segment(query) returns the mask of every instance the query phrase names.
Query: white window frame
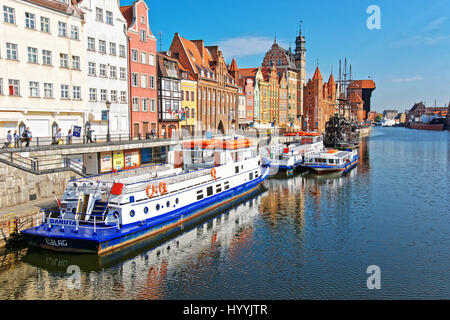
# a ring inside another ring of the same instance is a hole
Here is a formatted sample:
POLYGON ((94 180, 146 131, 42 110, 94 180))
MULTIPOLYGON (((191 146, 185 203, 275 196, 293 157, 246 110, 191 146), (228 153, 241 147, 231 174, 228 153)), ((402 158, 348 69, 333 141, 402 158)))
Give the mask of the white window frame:
POLYGON ((60 89, 60 95, 61 99, 69 99, 70 95, 69 97, 69 85, 61 84, 60 89))
POLYGON ((32 13, 26 12, 25 13, 25 26, 26 28, 36 30, 36 15, 32 13))
POLYGON ((73 86, 72 91, 73 95, 73 99, 76 100, 81 100, 81 87, 79 86, 73 86))
POLYGON ((10 7, 3 5, 3 21, 6 23, 12 24, 16 24, 15 19, 15 8, 10 7))
POLYGON ((7 59, 14 60, 18 60, 18 45, 13 43, 8 43, 7 41, 6 45, 7 59))
POLYGON ((59 21, 58 22, 58 36, 63 37, 67 37, 67 24, 63 22, 59 21))
POLYGON ((54 98, 53 91, 53 84, 51 83, 44 83, 44 98, 54 98))
POLYGON ((40 19, 40 30, 41 32, 50 33, 50 19, 46 17, 41 16, 40 19))
POLYGON ((29 84, 29 96, 32 97, 38 97, 40 96, 39 87, 39 82, 34 81, 30 81, 29 84))
POLYGON ((33 47, 27 47, 27 58, 28 63, 32 63, 37 64, 38 62, 38 49, 33 47))

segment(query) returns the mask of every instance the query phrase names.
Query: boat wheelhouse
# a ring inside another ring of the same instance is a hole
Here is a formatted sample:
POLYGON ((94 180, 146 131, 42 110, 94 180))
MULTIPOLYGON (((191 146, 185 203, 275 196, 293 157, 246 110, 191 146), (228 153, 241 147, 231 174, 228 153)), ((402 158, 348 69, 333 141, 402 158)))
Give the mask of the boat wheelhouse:
POLYGON ((182 226, 185 221, 205 215, 212 210, 258 190, 260 185, 268 175, 268 168, 263 167, 261 158, 251 140, 245 139, 232 139, 226 140, 212 139, 186 142, 168 153, 168 165, 158 165, 110 174, 75 180, 68 182, 59 210, 42 216, 38 226, 22 231, 29 244, 56 251, 81 252, 102 254, 175 227, 182 226))
POLYGON ((340 151, 335 149, 330 149, 310 154, 308 157, 306 157, 302 166, 312 170, 320 174, 336 172, 346 173, 357 165, 359 158, 357 149, 355 150, 340 151))

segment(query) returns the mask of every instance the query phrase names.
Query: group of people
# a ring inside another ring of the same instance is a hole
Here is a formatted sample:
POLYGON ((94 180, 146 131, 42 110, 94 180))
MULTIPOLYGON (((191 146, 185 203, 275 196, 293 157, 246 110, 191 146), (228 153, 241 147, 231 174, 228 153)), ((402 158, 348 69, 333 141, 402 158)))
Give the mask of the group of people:
POLYGON ((14 142, 14 147, 17 148, 22 147, 23 142, 26 142, 25 147, 29 147, 29 145, 32 140, 32 134, 29 127, 28 127, 23 131, 22 136, 18 134, 17 130, 14 130, 14 134, 11 133, 11 130, 8 130, 7 134, 6 139, 2 148, 4 149, 10 147, 14 142))
MULTIPOLYGON (((62 132, 61 128, 58 128, 53 138, 52 139, 52 145, 63 144, 63 141, 62 132)), ((72 139, 73 135, 72 133, 72 129, 69 129, 66 138, 66 143, 70 145, 71 143, 72 145, 72 139)))

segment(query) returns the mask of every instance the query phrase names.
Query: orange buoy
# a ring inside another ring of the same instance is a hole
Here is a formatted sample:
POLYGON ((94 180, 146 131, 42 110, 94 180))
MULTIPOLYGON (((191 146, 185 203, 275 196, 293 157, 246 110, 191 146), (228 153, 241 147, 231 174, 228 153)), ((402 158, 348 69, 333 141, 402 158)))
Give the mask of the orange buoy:
POLYGON ((146 189, 146 193, 148 198, 149 198, 153 197, 156 192, 156 189, 154 185, 148 185, 146 189), (152 192, 150 194, 150 190, 151 188, 152 192))
POLYGON ((159 185, 159 191, 161 195, 167 193, 167 186, 165 182, 161 182, 159 185))
POLYGON ((212 168, 211 170, 211 174, 212 178, 215 178, 213 179, 217 180, 216 173, 216 168, 212 168))

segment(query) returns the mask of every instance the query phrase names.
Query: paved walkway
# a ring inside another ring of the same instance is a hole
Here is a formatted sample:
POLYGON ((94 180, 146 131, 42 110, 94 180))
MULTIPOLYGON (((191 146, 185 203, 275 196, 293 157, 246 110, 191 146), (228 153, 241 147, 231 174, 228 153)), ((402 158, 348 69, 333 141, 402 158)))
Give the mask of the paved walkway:
POLYGON ((43 208, 53 207, 58 206, 54 196, 52 197, 34 200, 26 203, 10 207, 0 209, 0 220, 11 219, 15 217, 20 217, 29 215, 37 213, 43 208))

